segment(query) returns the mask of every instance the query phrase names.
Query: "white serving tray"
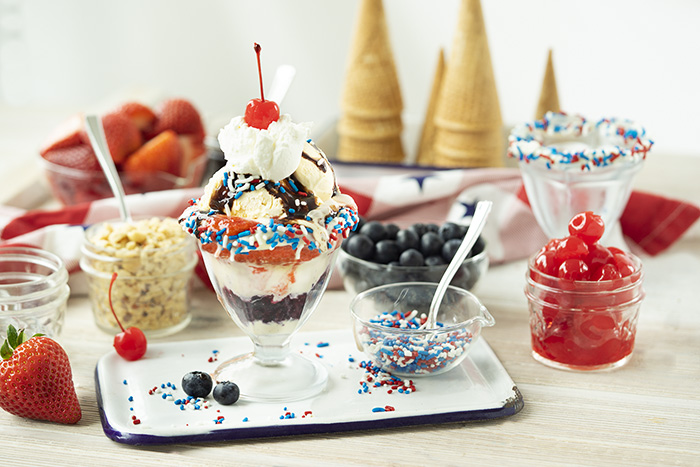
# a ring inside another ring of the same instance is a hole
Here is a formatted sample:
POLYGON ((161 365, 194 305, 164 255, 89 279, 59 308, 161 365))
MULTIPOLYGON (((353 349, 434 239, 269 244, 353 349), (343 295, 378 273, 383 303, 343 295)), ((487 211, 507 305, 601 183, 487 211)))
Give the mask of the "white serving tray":
POLYGON ((367 372, 359 364, 366 358, 356 347, 350 330, 297 334, 291 348, 322 361, 329 373, 328 385, 321 394, 309 399, 287 403, 264 403, 239 400, 235 405, 221 406, 210 396, 199 410, 182 410, 173 400, 163 399, 163 393, 172 395, 172 399, 187 398, 179 385, 183 375, 192 370, 212 371, 224 360, 253 349, 250 340, 245 337, 152 344, 143 359, 129 363, 112 351, 99 359, 95 372, 97 396, 103 428, 106 435, 116 441, 133 445, 183 443, 358 430, 497 418, 515 414, 523 408, 523 400, 521 394, 485 340, 480 338, 472 347, 468 356, 459 367, 445 374, 413 379, 416 391, 409 394, 394 391, 389 395, 386 386, 378 388, 371 387, 369 392, 358 393, 367 372), (395 409, 390 411, 377 411, 388 407, 395 409), (148 393, 154 388, 160 388, 153 394, 148 393), (167 383, 176 386, 174 391, 167 383))

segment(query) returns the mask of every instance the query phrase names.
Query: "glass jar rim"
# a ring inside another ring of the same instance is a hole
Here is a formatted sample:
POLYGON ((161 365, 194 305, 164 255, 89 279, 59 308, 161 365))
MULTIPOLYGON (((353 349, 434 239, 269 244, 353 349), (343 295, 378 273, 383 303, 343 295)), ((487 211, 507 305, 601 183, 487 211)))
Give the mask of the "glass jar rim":
MULTIPOLYGON (((98 227, 108 224, 123 224, 126 222, 118 217, 97 222, 85 228, 81 250, 84 254, 88 246, 96 251, 90 252, 93 256, 107 257, 117 260, 124 260, 137 259, 142 255, 131 257, 117 258, 108 252, 113 252, 122 251, 119 249, 99 246, 92 242, 89 234, 97 231, 98 227), (99 252, 105 252, 105 255, 100 255, 99 252)), ((146 250, 142 249, 132 250, 135 251, 145 251, 157 253, 165 251, 176 251, 187 247, 191 245, 194 249, 194 243, 191 237, 183 231, 183 237, 177 242, 165 247, 151 247, 146 250)), ((171 219, 177 221, 177 219, 163 216, 147 215, 133 217, 133 221, 146 220, 156 218, 160 220, 171 219)))
POLYGON ((492 326, 496 323, 493 317, 476 295, 469 291, 455 286, 449 285, 447 291, 455 292, 467 298, 479 307, 479 313, 464 321, 435 329, 412 329, 394 328, 372 323, 358 314, 355 310, 354 305, 371 293, 377 292, 382 289, 414 286, 429 286, 436 289, 439 283, 425 282, 401 282, 397 283, 386 284, 371 288, 356 295, 351 302, 349 308, 353 318, 364 325, 378 331, 396 335, 401 334, 415 336, 426 336, 447 333, 457 330, 474 326, 476 323, 480 326, 492 326))
POLYGON ((50 294, 68 283, 68 273, 66 269, 65 264, 59 256, 49 251, 40 248, 28 246, 13 246, 11 245, 0 248, 0 263, 11 260, 16 261, 21 261, 42 266, 51 271, 49 274, 43 275, 40 279, 26 281, 12 284, 0 284, 0 304, 10 302, 15 303, 19 300, 24 301, 33 300, 50 294), (18 293, 17 288, 44 282, 47 286, 38 290, 26 294, 18 293))

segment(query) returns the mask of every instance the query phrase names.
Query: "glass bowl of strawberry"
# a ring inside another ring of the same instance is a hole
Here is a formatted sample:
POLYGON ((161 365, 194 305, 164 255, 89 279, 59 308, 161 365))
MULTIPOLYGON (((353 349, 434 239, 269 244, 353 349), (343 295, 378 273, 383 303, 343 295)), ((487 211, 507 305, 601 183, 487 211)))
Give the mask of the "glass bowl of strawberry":
MULTIPOLYGON (((167 99, 154 109, 137 102, 128 102, 103 115, 102 121, 109 150, 119 174, 126 194, 140 193, 198 186, 201 182, 207 163, 204 126, 197 110, 189 101, 182 99, 167 99)), ((54 130, 40 150, 40 161, 53 196, 65 206, 112 197, 112 192, 87 137, 82 116, 76 114, 64 122, 54 130)))
POLYGON ((528 262, 525 291, 529 306, 532 354, 535 359, 544 364, 555 368, 573 370, 601 370, 617 368, 627 363, 633 351, 640 307, 645 294, 642 285, 644 273, 640 258, 614 247, 605 247, 598 242, 605 228, 602 219, 589 211, 574 216, 569 224, 570 236, 551 240, 528 262))

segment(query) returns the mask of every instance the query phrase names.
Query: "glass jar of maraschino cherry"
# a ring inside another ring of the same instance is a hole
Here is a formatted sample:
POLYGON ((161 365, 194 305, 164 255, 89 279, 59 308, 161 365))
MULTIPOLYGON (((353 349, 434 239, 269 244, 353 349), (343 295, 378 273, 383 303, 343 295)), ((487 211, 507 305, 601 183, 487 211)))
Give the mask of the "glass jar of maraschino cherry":
POLYGON ((597 370, 617 368, 625 364, 630 358, 633 350, 640 305, 644 297, 642 262, 635 256, 614 247, 606 247, 598 243, 605 228, 601 217, 587 210, 573 217, 568 226, 570 235, 564 238, 550 240, 529 262, 525 293, 529 303, 532 355, 537 361, 556 368, 575 370, 597 370))

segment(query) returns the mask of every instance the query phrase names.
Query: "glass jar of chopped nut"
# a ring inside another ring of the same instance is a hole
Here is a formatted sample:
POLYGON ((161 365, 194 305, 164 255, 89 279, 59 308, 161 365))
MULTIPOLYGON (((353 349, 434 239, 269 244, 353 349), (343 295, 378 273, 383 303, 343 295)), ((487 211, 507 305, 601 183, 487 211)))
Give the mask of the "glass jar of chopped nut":
POLYGON ((119 328, 110 309, 108 295, 110 283, 113 273, 118 273, 112 292, 112 302, 115 312, 124 327, 137 326, 149 336, 156 337, 174 333, 186 327, 191 318, 189 308, 191 293, 191 280, 194 267, 197 262, 196 245, 183 231, 175 219, 153 217, 128 223, 118 220, 99 223, 86 229, 80 265, 87 277, 88 291, 97 326, 108 332, 118 332, 119 328))

